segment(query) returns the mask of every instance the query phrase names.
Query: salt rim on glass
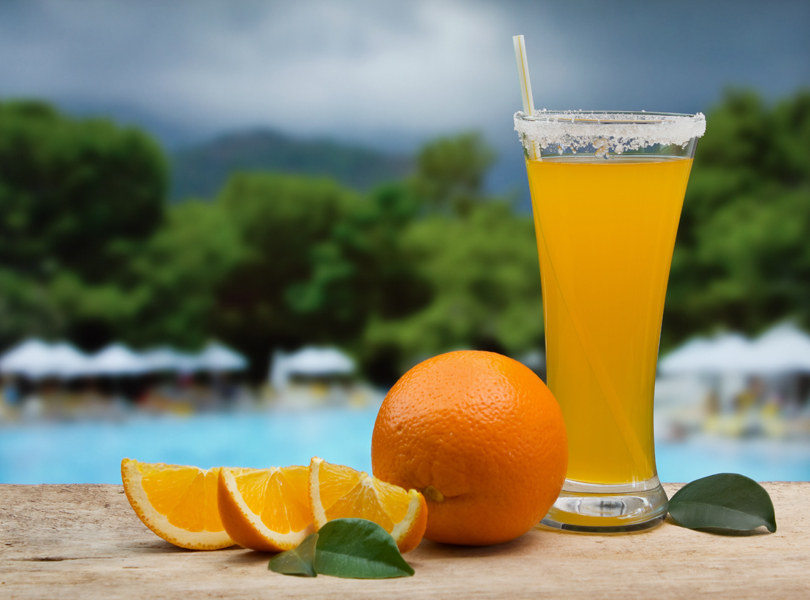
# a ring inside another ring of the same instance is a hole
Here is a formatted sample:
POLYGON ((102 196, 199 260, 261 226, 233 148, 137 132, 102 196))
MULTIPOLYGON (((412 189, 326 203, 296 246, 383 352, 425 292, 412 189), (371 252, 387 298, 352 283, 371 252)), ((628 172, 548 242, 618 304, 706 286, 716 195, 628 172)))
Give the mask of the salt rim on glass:
POLYGON ((569 148, 573 151, 591 146, 597 147, 604 153, 611 151, 618 154, 658 144, 684 146, 692 139, 704 135, 706 127, 705 117, 701 112, 694 115, 683 114, 613 111, 556 111, 543 109, 534 111, 530 117, 519 111, 514 116, 515 129, 519 134, 522 142, 529 141, 543 149, 556 146, 560 153, 569 148))

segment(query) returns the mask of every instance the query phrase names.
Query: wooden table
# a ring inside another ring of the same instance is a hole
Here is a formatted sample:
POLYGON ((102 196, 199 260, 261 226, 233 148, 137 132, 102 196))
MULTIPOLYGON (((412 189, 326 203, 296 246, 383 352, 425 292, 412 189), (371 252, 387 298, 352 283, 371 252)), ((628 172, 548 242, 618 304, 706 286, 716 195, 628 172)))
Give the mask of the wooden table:
MULTIPOLYGON (((284 576, 267 571, 268 555, 236 548, 210 552, 188 551, 173 547, 150 532, 136 517, 119 485, 0 485, 0 600, 23 598, 287 598, 292 597, 367 598, 645 598, 810 598, 810 483, 764 483, 774 500, 778 532, 727 537, 685 530, 669 522, 651 531, 628 535, 578 535, 538 529, 501 546, 478 548, 453 547, 426 542, 406 557, 416 570, 415 577, 380 581, 345 580, 323 576, 313 579, 284 576)), ((679 486, 667 485, 670 496, 679 486)))

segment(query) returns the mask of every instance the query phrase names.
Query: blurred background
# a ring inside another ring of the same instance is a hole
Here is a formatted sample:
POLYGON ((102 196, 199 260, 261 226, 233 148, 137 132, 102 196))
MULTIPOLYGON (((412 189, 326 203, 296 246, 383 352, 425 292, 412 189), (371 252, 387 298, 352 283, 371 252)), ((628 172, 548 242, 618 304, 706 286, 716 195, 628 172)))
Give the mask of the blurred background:
POLYGON ((663 481, 684 481, 728 470, 762 480, 810 480, 810 159, 810 4, 789 0, 659 4, 644 2, 329 2, 97 0, 78 2, 1 0, 0 16, 0 483, 118 482, 121 457, 213 467, 306 464, 312 455, 370 470, 370 438, 377 409, 388 388, 412 365, 442 351, 470 348, 502 352, 544 375, 542 301, 526 173, 511 115, 521 108, 511 35, 525 33, 536 107, 706 112, 708 121, 689 185, 669 282, 656 395, 656 432, 659 473, 663 481))

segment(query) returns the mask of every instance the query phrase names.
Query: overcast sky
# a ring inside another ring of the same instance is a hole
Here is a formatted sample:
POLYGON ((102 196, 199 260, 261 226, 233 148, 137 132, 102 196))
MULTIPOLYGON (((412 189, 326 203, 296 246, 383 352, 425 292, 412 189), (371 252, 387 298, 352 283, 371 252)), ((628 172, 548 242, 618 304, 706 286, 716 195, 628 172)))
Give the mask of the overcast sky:
POLYGON ((263 125, 306 136, 328 136, 405 150, 436 134, 472 128, 482 129, 499 148, 513 142, 512 115, 520 100, 511 35, 525 34, 537 107, 633 109, 691 112, 708 109, 729 85, 752 86, 775 98, 810 84, 810 2, 798 0, 638 2, 630 1, 524 2, 412 0, 407 2, 362 1, 134 0, 0 0, 0 97, 43 97, 78 111, 104 111, 148 124, 170 143, 204 138, 226 130, 263 125))

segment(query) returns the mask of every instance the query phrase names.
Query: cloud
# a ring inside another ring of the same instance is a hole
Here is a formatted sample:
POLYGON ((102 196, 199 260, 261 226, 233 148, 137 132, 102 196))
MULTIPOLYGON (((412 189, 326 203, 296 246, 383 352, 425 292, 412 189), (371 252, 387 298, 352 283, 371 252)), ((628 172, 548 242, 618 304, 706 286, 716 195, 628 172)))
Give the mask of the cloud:
POLYGON ((205 134, 240 127, 266 125, 305 135, 330 135, 401 145, 443 132, 472 127, 511 135, 511 113, 521 106, 510 36, 523 32, 527 37, 537 107, 699 110, 716 100, 725 84, 742 82, 779 94, 810 83, 809 10, 789 1, 767 3, 739 0, 733 13, 695 0, 684 0, 676 12, 668 6, 637 2, 491 2, 464 0, 416 0, 396 3, 377 0, 335 1, 85 0, 81 2, 8 0, 0 3, 0 96, 34 96, 91 105, 126 106, 205 134))
MULTIPOLYGON (((0 79, 4 80, 3 95, 41 95, 53 98, 88 98, 100 103, 144 106, 166 118, 210 129, 267 123, 306 133, 353 131, 363 137, 378 132, 407 132, 415 136, 478 125, 483 114, 501 110, 508 121, 518 96, 511 46, 512 31, 505 11, 492 4, 419 0, 399 5, 375 2, 219 3, 197 1, 168 2, 41 2, 25 11, 18 3, 0 27, 0 79)), ((564 63, 553 73, 563 85, 564 63)))
POLYGON ((270 11, 248 29, 221 31, 217 39, 198 48, 197 56, 181 70, 165 73, 165 86, 176 99, 196 94, 195 103, 208 113, 226 119, 235 113, 248 120, 262 117, 282 120, 305 131, 331 129, 336 125, 362 130, 405 129, 425 132, 444 127, 456 127, 475 120, 475 97, 487 103, 498 102, 505 77, 490 78, 498 44, 508 47, 505 26, 489 8, 472 10, 459 5, 422 1, 411 4, 407 12, 396 13, 359 9, 333 3, 298 5, 278 20, 270 11))

